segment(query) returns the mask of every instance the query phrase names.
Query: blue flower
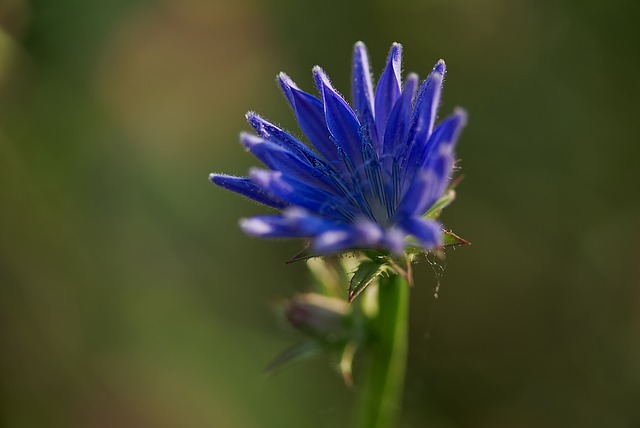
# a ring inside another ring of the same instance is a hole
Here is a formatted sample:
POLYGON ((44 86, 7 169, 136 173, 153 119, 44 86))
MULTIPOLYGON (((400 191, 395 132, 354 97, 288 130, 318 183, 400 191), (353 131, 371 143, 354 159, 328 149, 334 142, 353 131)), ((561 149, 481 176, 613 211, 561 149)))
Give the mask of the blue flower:
POLYGON ((466 113, 461 108, 435 126, 445 71, 445 63, 441 59, 421 85, 416 74, 411 73, 401 82, 401 44, 393 44, 384 70, 374 91, 367 52, 363 42, 354 46, 352 78, 352 108, 334 88, 325 72, 317 65, 312 72, 320 97, 304 92, 283 72, 278 77, 279 84, 294 112, 302 131, 315 150, 309 148, 291 134, 253 112, 246 115, 257 135, 242 133, 240 139, 245 148, 266 165, 267 169, 252 168, 246 178, 213 173, 209 176, 213 183, 282 212, 278 214, 257 216, 239 221, 242 228, 248 235, 273 238, 311 238, 313 252, 328 253, 358 248, 386 250, 401 254, 408 246, 431 250, 443 244, 442 225, 424 215, 443 194, 448 184, 454 163, 453 149, 466 120, 466 113))

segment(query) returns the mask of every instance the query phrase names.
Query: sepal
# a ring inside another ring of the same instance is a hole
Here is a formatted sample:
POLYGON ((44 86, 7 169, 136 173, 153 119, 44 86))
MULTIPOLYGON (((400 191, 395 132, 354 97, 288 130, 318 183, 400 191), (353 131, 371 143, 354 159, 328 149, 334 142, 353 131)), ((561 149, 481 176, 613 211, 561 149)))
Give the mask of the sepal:
POLYGON ((392 268, 381 259, 373 260, 369 259, 361 262, 350 280, 348 295, 348 302, 352 303, 354 299, 379 277, 392 269, 392 268))
POLYGON ((443 230, 443 246, 451 246, 470 245, 471 243, 465 239, 459 236, 452 231, 448 230, 443 230))

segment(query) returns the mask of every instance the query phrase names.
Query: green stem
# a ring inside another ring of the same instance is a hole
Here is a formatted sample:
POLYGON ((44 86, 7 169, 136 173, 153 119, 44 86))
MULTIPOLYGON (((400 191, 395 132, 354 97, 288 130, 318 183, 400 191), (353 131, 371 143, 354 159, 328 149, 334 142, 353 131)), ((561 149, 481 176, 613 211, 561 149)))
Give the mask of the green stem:
POLYGON ((394 426, 401 407, 401 400, 405 374, 408 343, 408 331, 409 287, 405 279, 397 274, 386 278, 381 279, 378 292, 379 310, 374 326, 374 335, 370 350, 369 370, 361 394, 360 411, 358 415, 357 428, 389 428, 394 426))

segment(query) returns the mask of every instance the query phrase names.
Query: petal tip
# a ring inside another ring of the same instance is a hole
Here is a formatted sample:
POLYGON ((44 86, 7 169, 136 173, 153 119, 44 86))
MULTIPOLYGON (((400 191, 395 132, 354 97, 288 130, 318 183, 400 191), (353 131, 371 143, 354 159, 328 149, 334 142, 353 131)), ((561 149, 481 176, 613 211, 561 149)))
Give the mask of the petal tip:
POLYGON ((304 209, 300 207, 289 207, 283 211, 283 216, 286 218, 293 220, 299 219, 307 215, 307 211, 304 209))
POLYGON ((313 76, 319 86, 321 85, 325 85, 326 86, 331 87, 331 84, 327 74, 326 73, 319 65, 315 65, 312 69, 313 76))
POLYGON ((331 230, 323 233, 318 236, 313 240, 312 244, 312 248, 316 251, 323 253, 337 250, 342 248, 344 243, 348 241, 349 235, 348 231, 338 230, 331 230))
POLYGON ((247 234, 257 236, 266 234, 272 231, 273 227, 266 222, 258 218, 244 218, 239 220, 239 225, 242 231, 247 234))
POLYGON ((403 46, 395 41, 390 48, 388 62, 393 63, 394 68, 399 72, 401 67, 402 57, 403 46))
POLYGON ((401 44, 397 42, 393 42, 391 46, 391 52, 397 53, 401 53, 403 48, 401 44))
POLYGON ((266 133, 264 129, 263 118, 254 111, 250 111, 245 114, 245 118, 254 130, 260 135, 265 135, 266 133))
POLYGON ((405 85, 410 81, 414 84, 418 85, 417 84, 419 80, 419 78, 418 74, 414 72, 409 72, 405 78, 405 82, 404 83, 405 85))
POLYGON ((360 41, 354 45, 353 56, 353 63, 354 69, 358 67, 362 68, 364 72, 370 73, 369 66, 369 58, 367 50, 365 44, 360 41))
POLYGON ((280 72, 277 76, 277 80, 280 85, 285 90, 285 86, 290 88, 294 88, 296 89, 298 88, 294 81, 284 72, 280 72))
POLYGON ((248 122, 253 125, 253 123, 257 121, 259 119, 259 115, 256 112, 252 111, 247 111, 249 112, 245 113, 245 117, 248 122))
POLYGON ((460 107, 455 107, 453 113, 453 114, 459 118, 461 126, 466 126, 466 125, 468 121, 468 114, 465 109, 464 109, 460 107))
POLYGON ((401 44, 394 42, 391 47, 389 53, 387 61, 388 65, 386 66, 392 66, 396 73, 399 74, 401 66, 402 58, 402 51, 403 49, 401 44))
POLYGON ((247 132, 241 132, 239 138, 241 143, 245 148, 249 150, 255 146, 259 144, 261 144, 265 141, 263 139, 257 136, 247 132))
POLYGON ((241 178, 225 174, 210 173, 208 177, 211 182, 216 185, 224 188, 229 189, 229 183, 236 181, 241 178))

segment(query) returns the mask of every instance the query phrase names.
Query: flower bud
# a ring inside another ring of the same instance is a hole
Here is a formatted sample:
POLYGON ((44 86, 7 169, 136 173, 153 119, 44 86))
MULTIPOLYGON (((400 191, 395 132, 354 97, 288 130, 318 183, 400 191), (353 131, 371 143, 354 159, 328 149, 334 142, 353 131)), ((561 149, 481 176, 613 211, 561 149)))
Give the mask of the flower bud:
POLYGON ((303 332, 329 341, 333 341, 347 333, 350 316, 350 308, 346 301, 335 298, 325 296, 315 293, 307 293, 297 295, 285 303, 285 315, 290 325, 303 332))

